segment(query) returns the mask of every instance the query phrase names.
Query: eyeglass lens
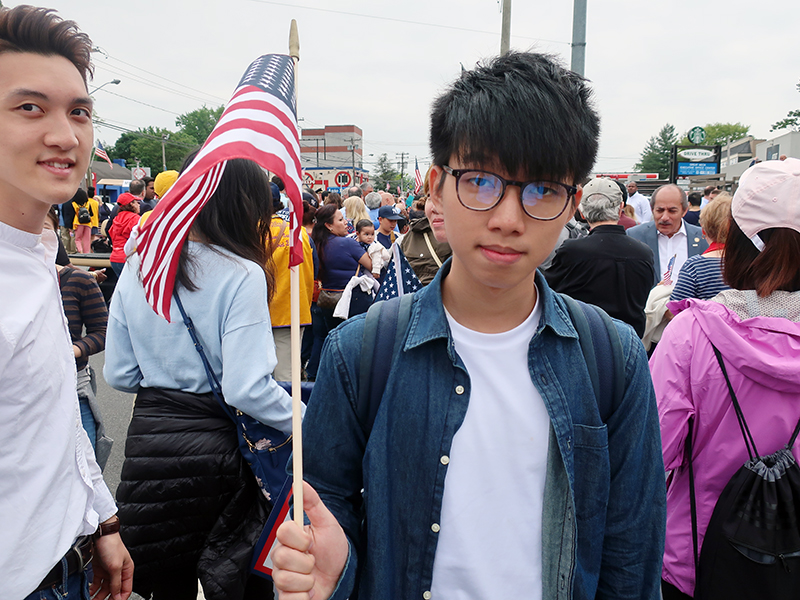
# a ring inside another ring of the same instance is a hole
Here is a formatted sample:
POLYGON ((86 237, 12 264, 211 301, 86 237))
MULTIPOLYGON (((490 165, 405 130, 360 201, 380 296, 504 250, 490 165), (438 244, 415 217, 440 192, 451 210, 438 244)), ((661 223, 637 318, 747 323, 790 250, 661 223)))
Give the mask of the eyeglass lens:
MULTIPOLYGON (((497 176, 491 173, 476 171, 469 171, 461 174, 458 183, 457 192, 461 201, 469 208, 480 210, 487 210, 497 204, 503 192, 503 181, 497 176)), ((561 186, 545 182, 532 182, 527 184, 522 192, 522 202, 525 212, 532 217, 547 218, 555 217, 563 211, 568 195, 567 190, 561 186)))

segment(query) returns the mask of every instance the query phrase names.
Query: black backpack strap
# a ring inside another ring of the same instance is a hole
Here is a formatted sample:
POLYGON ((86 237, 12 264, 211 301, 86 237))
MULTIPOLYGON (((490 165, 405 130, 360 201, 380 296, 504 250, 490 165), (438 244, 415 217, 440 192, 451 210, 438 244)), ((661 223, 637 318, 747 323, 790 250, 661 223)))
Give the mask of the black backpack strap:
POLYGON ((59 281, 59 285, 62 290, 72 274, 74 270, 72 267, 64 267, 58 272, 59 281))
POLYGON ((365 433, 369 437, 386 385, 394 357, 399 353, 410 318, 413 294, 407 294, 382 302, 376 302, 367 311, 364 326, 360 366, 359 391, 356 412, 365 433))
POLYGON ((692 543, 695 572, 696 579, 699 569, 698 527, 697 518, 697 509, 695 488, 693 462, 693 452, 692 448, 693 440, 694 418, 690 418, 688 424, 687 437, 685 443, 685 459, 688 463, 690 492, 690 505, 692 532, 692 543))
POLYGON ((560 294, 566 305, 579 336, 579 341, 594 390, 600 416, 605 423, 621 400, 624 392, 625 379, 624 362, 621 342, 617 329, 610 317, 601 309, 574 299, 566 295, 560 294))

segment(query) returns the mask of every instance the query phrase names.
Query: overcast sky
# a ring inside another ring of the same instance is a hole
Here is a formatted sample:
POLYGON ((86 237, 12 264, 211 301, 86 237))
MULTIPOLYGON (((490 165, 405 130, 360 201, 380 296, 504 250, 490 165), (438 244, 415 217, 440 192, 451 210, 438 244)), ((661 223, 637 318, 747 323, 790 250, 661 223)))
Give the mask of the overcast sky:
MULTIPOLYGON (((499 51, 501 18, 498 0, 337 0, 268 1, 264 0, 228 0, 212 3, 182 0, 136 0, 132 2, 85 0, 50 0, 47 4, 78 23, 102 51, 95 54, 95 87, 116 78, 122 82, 95 92, 97 114, 110 123, 129 129, 148 126, 175 128, 175 116, 201 107, 225 104, 249 63, 263 53, 286 53, 290 19, 298 21, 301 46, 298 110, 303 128, 352 123, 363 129, 365 169, 384 151, 392 158, 404 151, 424 169, 428 162, 427 134, 430 102, 460 71, 499 51)), ((757 2, 738 0, 589 0, 585 75, 591 82, 603 126, 597 171, 624 171, 632 168, 648 139, 669 121, 680 132, 711 122, 743 122, 753 135, 770 139, 770 125, 800 106, 800 95, 795 87, 800 77, 800 2, 788 0, 757 2)), ((569 65, 573 1, 512 1, 511 48, 554 53, 569 65)), ((98 126, 95 137, 110 144, 121 132, 98 126)), ((3 0, 5 6, 27 3, 3 0)))

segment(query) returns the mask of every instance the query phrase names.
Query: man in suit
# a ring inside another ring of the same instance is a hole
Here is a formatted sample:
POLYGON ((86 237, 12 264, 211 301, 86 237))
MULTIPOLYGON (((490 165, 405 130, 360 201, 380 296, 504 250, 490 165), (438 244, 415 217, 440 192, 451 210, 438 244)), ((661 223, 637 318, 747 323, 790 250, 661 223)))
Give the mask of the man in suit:
POLYGON ((650 199, 653 216, 653 221, 626 230, 628 235, 646 244, 653 251, 655 258, 656 275, 654 285, 668 277, 670 283, 677 281, 678 274, 687 258, 704 252, 709 246, 703 236, 701 228, 685 222, 683 218, 689 207, 687 196, 681 188, 673 184, 667 184, 656 189, 650 199), (670 272, 670 263, 673 256, 675 259, 670 272))
POLYGON ((610 315, 631 325, 640 338, 644 333, 646 320, 644 309, 655 275, 653 251, 644 244, 626 235, 624 227, 618 224, 623 198, 621 190, 614 181, 603 178, 595 178, 585 185, 579 207, 580 212, 589 224, 591 230, 588 237, 566 240, 557 251, 550 267, 545 273, 548 283, 553 289, 585 302, 594 304, 602 308, 610 315))

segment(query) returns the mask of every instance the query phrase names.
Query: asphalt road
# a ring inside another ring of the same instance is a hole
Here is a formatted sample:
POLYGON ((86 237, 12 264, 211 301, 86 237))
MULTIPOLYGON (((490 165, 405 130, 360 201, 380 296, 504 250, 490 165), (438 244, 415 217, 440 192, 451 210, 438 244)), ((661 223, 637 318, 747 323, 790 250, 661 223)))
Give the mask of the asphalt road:
POLYGON ((118 391, 110 387, 105 381, 102 375, 104 360, 104 353, 100 353, 90 357, 90 363, 97 375, 97 397, 101 410, 107 436, 114 440, 110 456, 103 474, 106 483, 115 497, 120 478, 120 474, 124 457, 124 447, 128 426, 130 422, 135 395, 118 391))

